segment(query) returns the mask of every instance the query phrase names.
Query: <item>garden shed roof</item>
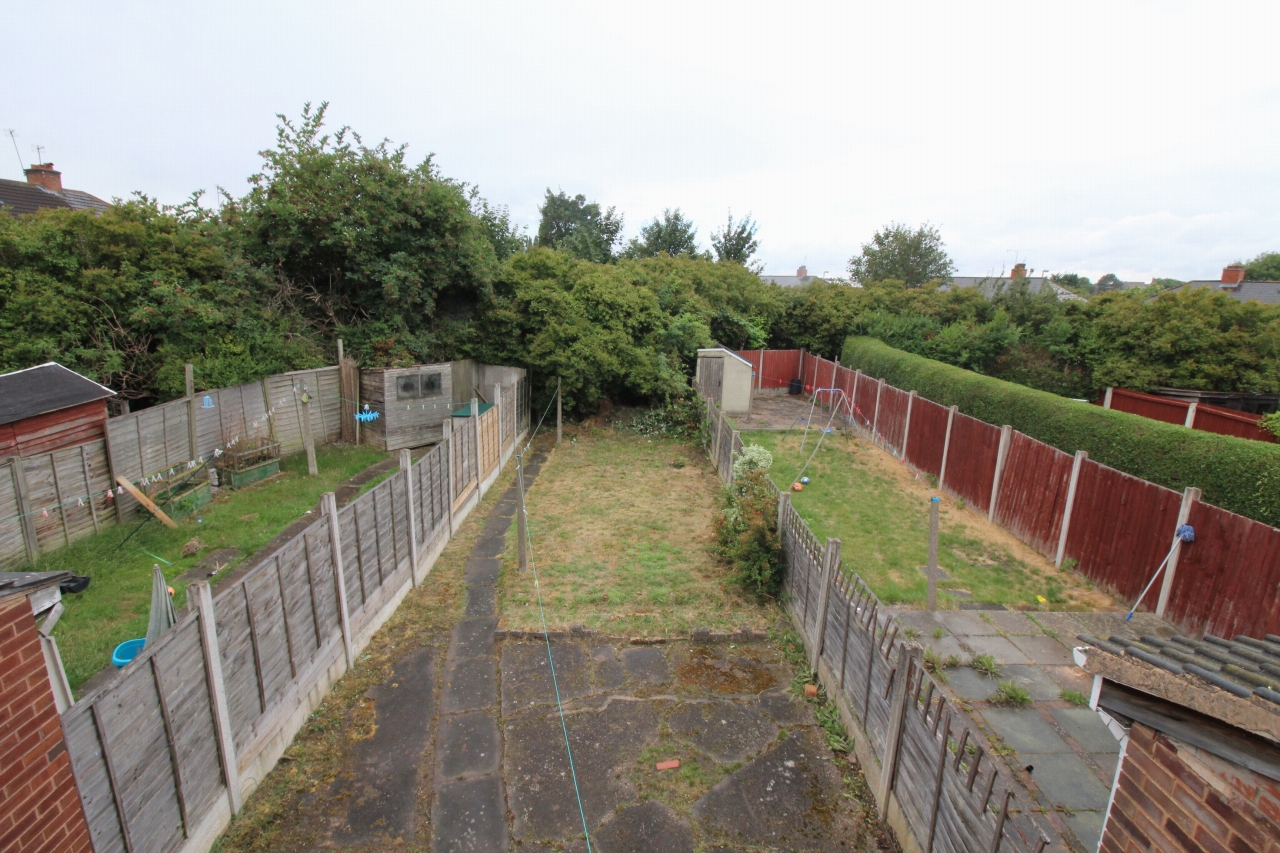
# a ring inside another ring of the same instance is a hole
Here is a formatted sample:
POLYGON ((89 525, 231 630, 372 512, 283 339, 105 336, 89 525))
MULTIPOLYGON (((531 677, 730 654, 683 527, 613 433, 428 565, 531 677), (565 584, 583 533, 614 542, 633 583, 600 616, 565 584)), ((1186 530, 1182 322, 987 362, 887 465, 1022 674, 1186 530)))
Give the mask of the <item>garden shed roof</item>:
POLYGON ((115 392, 57 363, 49 363, 0 375, 0 425, 114 396, 115 392))

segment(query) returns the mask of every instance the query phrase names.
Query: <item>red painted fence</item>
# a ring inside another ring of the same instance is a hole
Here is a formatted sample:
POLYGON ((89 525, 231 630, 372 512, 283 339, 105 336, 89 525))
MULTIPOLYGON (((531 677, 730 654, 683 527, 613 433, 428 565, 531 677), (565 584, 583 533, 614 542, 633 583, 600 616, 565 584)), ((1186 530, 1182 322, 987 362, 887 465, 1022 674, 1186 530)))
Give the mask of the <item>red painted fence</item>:
MULTIPOLYGON (((1068 527, 1063 557, 1077 561, 1077 571, 1132 603, 1171 548, 1183 495, 1083 458, 1079 466, 1074 501, 1067 512, 1074 457, 1015 431, 1011 436, 997 491, 994 521, 1049 558, 1056 559, 1064 520, 1068 527)), ((837 387, 844 392, 830 395, 850 422, 869 433, 875 423, 876 439, 900 456, 906 434, 906 461, 919 471, 940 475, 946 446, 946 470, 940 487, 982 513, 989 509, 999 453, 1001 429, 958 412, 952 418, 948 445, 947 409, 917 396, 911 406, 910 430, 906 428, 909 392, 878 382, 875 378, 798 351, 750 351, 739 354, 762 369, 762 387, 781 387, 798 377, 808 389, 837 387)), ((1187 522, 1195 528, 1196 541, 1182 546, 1164 615, 1190 633, 1202 632, 1229 637, 1243 633, 1254 637, 1280 633, 1280 530, 1193 500, 1187 522)), ((1158 398, 1147 410, 1164 420, 1182 424, 1187 404, 1158 398)), ((1197 406, 1197 427, 1201 418, 1249 418, 1217 407, 1197 406)), ((1156 610, 1161 584, 1158 580, 1141 604, 1147 610, 1156 610)), ((1133 392, 1116 391, 1112 399, 1131 400, 1133 392)))
MULTIPOLYGON (((1218 406, 1202 403, 1196 403, 1196 412, 1190 428, 1226 435, 1274 443, 1278 441, 1276 436, 1258 425, 1259 417, 1218 406)), ((1119 388, 1112 388, 1110 408, 1168 423, 1185 426, 1190 402, 1119 388)))

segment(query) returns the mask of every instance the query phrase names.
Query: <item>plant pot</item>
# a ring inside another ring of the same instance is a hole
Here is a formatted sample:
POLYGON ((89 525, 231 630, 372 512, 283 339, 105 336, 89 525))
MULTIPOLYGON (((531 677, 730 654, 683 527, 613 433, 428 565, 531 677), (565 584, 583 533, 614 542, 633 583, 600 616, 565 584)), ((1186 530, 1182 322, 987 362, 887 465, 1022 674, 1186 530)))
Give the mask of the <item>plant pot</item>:
POLYGON ((232 470, 228 468, 219 469, 219 475, 222 485, 233 490, 242 488, 279 473, 279 458, 262 462, 241 470, 232 470))

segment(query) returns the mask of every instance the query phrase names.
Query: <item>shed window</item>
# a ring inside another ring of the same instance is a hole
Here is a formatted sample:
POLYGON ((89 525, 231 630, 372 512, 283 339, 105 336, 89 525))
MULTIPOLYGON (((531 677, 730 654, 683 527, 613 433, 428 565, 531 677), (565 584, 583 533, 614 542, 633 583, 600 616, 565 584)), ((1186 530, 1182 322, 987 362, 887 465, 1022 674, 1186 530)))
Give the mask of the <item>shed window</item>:
POLYGON ((397 377, 397 400, 415 399, 440 395, 442 391, 442 373, 431 373, 429 374, 420 374, 404 375, 397 377))

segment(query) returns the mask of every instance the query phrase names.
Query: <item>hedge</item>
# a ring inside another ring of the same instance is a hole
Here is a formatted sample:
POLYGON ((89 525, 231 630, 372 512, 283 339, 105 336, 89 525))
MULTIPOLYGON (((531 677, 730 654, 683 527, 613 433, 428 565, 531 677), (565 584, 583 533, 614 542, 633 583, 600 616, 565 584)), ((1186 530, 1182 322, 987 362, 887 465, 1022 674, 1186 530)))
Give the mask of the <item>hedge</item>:
POLYGON ((894 349, 875 338, 852 336, 846 340, 841 363, 943 405, 955 405, 966 414, 994 425, 1005 425, 1069 453, 1086 450, 1092 460, 1177 491, 1193 486, 1201 489, 1204 501, 1272 526, 1280 526, 1280 445, 1208 433, 1075 401, 894 349))

